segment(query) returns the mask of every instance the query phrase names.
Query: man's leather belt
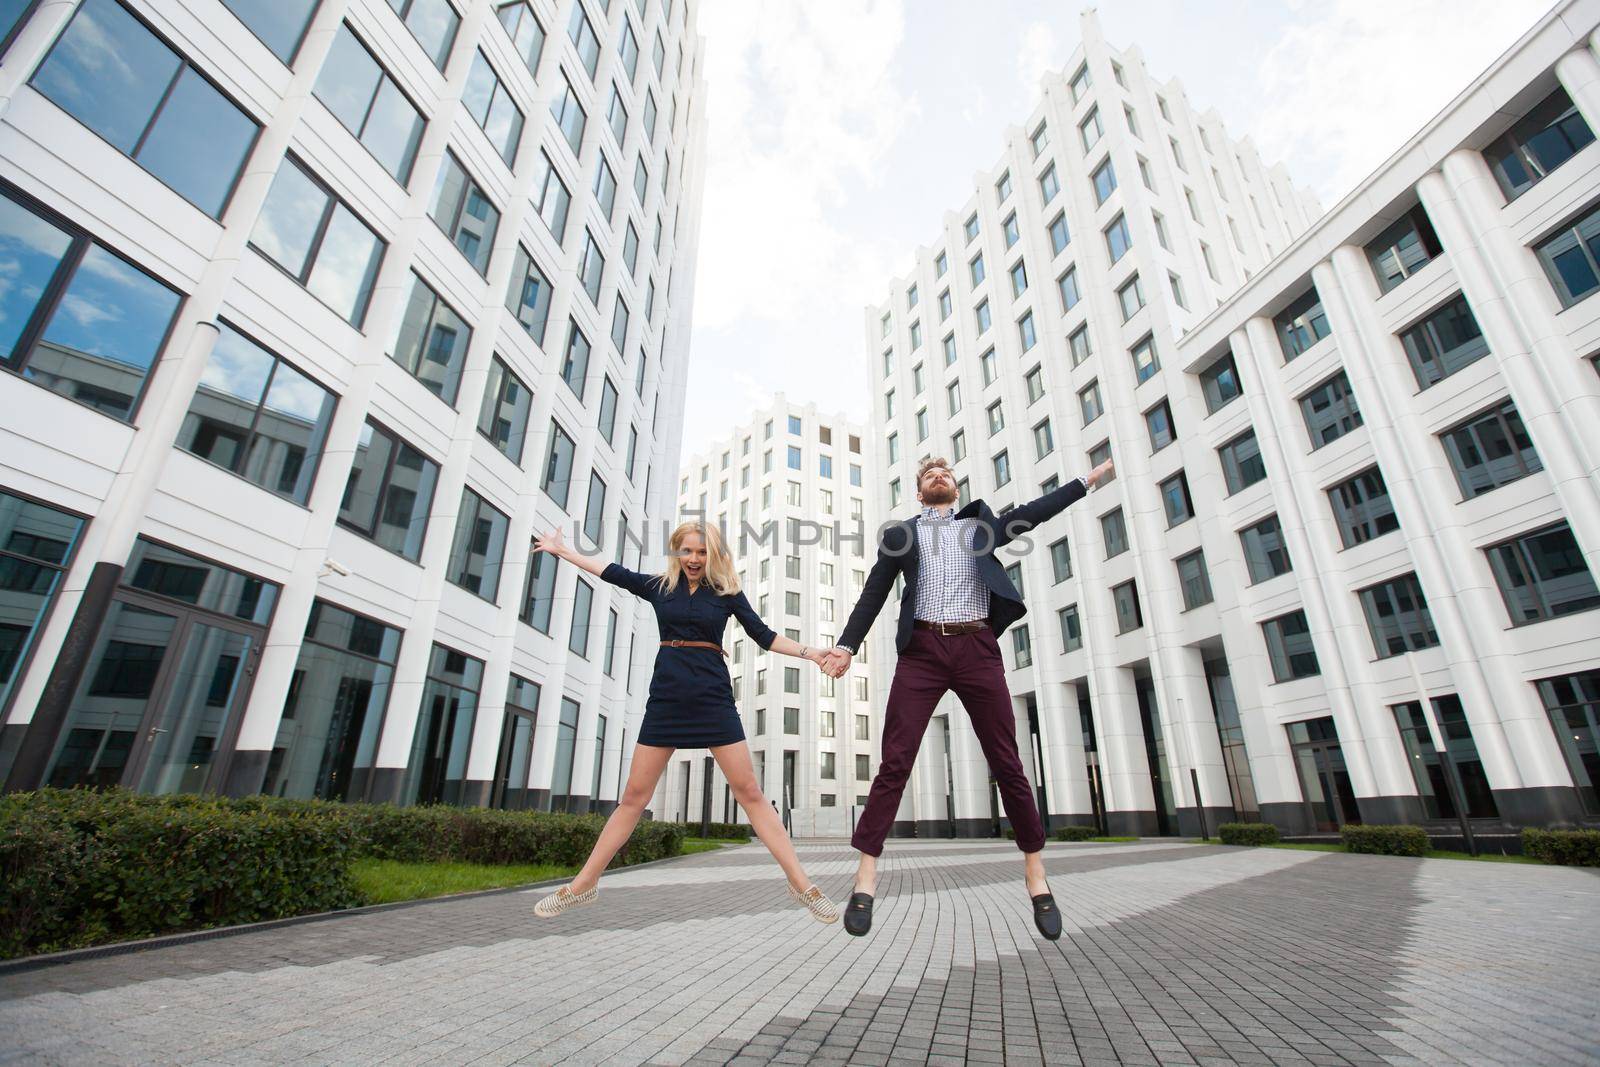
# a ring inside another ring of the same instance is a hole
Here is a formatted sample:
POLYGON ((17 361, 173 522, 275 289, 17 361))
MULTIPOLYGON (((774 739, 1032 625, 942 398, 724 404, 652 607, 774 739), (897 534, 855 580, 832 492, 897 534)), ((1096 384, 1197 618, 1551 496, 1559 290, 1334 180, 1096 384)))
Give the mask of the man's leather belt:
POLYGON ((719 645, 711 642, 676 639, 664 640, 660 642, 662 647, 682 647, 703 648, 717 651, 723 655, 727 655, 726 651, 719 645))
POLYGON ((977 620, 966 622, 933 622, 919 619, 914 621, 914 627, 935 631, 943 636, 951 636, 976 632, 988 628, 989 624, 987 619, 977 620))

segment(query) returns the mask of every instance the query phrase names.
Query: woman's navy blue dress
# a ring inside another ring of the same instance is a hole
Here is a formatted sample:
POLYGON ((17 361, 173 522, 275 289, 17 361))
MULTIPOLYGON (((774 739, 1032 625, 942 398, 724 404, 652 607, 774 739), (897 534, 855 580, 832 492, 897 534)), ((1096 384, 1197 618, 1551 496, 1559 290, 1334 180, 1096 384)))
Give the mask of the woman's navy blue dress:
MULTIPOLYGON (((685 748, 705 748, 744 741, 745 735, 734 703, 726 657, 708 648, 659 647, 638 743, 649 746, 685 748)), ((655 611, 661 639, 707 641, 720 646, 728 618, 734 615, 748 635, 763 649, 769 648, 777 635, 759 617, 742 592, 719 596, 704 580, 692 595, 684 578, 668 591, 656 576, 639 573, 613 563, 605 567, 600 578, 650 602, 655 611)))

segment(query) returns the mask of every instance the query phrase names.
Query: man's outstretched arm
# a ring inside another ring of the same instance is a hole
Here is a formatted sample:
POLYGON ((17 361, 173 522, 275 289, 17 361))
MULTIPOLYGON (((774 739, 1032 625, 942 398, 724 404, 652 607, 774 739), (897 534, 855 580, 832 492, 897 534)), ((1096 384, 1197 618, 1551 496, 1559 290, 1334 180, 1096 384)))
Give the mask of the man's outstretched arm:
POLYGON ((1051 492, 1017 507, 999 517, 995 546, 998 548, 1053 517, 1086 495, 1087 491, 1112 476, 1114 469, 1112 461, 1108 459, 1085 476, 1071 480, 1051 492))

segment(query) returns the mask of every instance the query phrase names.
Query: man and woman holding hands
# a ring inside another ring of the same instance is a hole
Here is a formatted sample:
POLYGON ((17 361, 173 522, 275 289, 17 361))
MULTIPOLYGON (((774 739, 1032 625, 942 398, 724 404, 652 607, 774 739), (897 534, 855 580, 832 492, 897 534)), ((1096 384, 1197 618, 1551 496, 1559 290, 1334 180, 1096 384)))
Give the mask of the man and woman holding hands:
POLYGON ((965 708, 997 784, 1025 864, 1025 881, 1038 930, 1050 940, 1060 937, 1061 917, 1046 882, 1042 856, 1045 833, 1017 747, 1015 721, 997 636, 1027 611, 994 553, 1065 509, 1113 474, 1111 462, 998 516, 980 499, 957 511, 956 477, 942 457, 923 460, 917 474, 918 514, 880 529, 876 559, 841 635, 832 650, 809 647, 777 634, 761 620, 740 589, 732 558, 718 529, 700 522, 682 523, 668 539, 666 571, 650 576, 580 555, 556 533, 538 539, 533 550, 553 554, 652 603, 662 638, 628 781, 586 864, 571 883, 538 902, 534 913, 547 918, 596 900, 598 878, 637 824, 676 748, 709 748, 756 833, 785 872, 791 896, 820 922, 835 922, 840 910, 807 876, 775 811, 766 801, 756 778, 736 708, 720 638, 732 615, 755 642, 769 652, 809 659, 834 679, 844 675, 899 575, 905 578, 896 632, 898 659, 883 721, 880 765, 851 841, 861 858, 843 921, 848 932, 862 936, 870 930, 878 863, 931 713, 946 691, 954 692, 965 708))

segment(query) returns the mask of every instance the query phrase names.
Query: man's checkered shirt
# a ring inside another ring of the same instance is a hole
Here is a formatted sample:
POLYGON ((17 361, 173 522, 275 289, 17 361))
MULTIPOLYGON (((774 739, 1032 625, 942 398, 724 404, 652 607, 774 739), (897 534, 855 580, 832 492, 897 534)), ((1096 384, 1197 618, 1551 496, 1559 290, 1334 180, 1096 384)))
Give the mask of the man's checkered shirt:
POLYGON ((919 571, 914 618, 934 622, 966 622, 987 618, 990 606, 990 591, 979 577, 971 540, 979 522, 973 518, 952 520, 953 507, 924 506, 917 525, 919 571))

